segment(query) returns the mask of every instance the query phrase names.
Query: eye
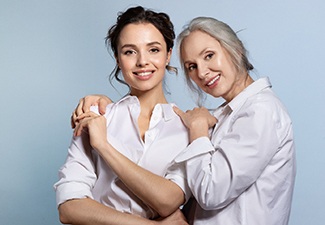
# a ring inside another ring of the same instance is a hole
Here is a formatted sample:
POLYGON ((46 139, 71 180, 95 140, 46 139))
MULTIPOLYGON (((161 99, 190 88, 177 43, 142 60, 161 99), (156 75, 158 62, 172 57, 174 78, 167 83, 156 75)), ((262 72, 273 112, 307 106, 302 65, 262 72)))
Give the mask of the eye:
POLYGON ((186 71, 190 71, 188 72, 192 71, 198 67, 194 64, 189 64, 191 65, 188 65, 186 69, 188 70, 186 71))
POLYGON ((161 52, 160 51, 160 49, 156 48, 152 48, 151 47, 150 52, 155 53, 161 52))
POLYGON ((135 51, 133 50, 126 50, 122 53, 125 55, 128 55, 135 54, 135 51))
POLYGON ((207 60, 211 59, 214 55, 214 53, 208 53, 205 57, 206 61, 207 60))

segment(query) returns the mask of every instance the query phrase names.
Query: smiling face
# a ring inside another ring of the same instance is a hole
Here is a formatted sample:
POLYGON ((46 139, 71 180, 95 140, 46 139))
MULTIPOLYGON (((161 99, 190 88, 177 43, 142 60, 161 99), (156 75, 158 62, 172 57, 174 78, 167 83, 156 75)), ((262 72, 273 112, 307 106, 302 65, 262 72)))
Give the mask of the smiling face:
POLYGON ((131 94, 136 95, 143 92, 155 90, 163 91, 162 85, 166 66, 169 62, 171 55, 171 50, 167 52, 166 43, 163 36, 155 26, 149 23, 139 23, 135 24, 129 24, 123 28, 119 36, 117 60, 118 65, 121 69, 125 81, 131 88, 131 94))
POLYGON ((184 64, 186 74, 205 92, 215 97, 223 97, 228 102, 232 100, 236 96, 252 82, 246 82, 247 74, 240 74, 232 62, 229 54, 220 44, 216 39, 206 33, 197 30, 190 33, 183 41, 181 47, 181 57, 184 64))

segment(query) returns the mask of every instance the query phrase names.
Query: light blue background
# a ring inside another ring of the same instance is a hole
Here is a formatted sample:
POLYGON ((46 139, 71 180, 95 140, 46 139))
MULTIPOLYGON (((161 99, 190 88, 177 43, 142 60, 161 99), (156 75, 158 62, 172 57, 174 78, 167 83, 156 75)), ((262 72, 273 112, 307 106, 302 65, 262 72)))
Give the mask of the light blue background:
MULTIPOLYGON (((57 180, 57 171, 64 162, 71 136, 71 129, 69 123, 71 113, 80 98, 86 94, 104 93, 116 100, 120 97, 109 84, 107 77, 114 64, 104 45, 104 38, 108 28, 115 21, 117 12, 125 10, 127 6, 138 4, 168 13, 174 22, 177 34, 191 18, 202 15, 215 17, 226 22, 235 30, 244 30, 239 34, 250 53, 250 59, 257 69, 253 77, 270 76, 275 90, 286 105, 294 123, 297 151, 298 171, 290 225, 324 225, 325 175, 325 141, 324 71, 325 51, 325 3, 321 0, 275 0, 271 1, 261 0, 239 1, 234 0, 206 1, 181 0, 147 1, 91 1, 79 0, 35 1, 0 0, 0 110, 0 225, 11 225, 25 224, 36 225, 52 225, 59 224, 55 202, 55 196, 52 186, 57 180)), ((191 108, 195 105, 190 99, 181 74, 177 78, 171 74, 167 74, 171 101, 175 102, 183 109, 191 108)), ((180 66, 174 53, 173 65, 180 66)), ((210 104, 216 105, 220 102, 211 100, 210 104)))

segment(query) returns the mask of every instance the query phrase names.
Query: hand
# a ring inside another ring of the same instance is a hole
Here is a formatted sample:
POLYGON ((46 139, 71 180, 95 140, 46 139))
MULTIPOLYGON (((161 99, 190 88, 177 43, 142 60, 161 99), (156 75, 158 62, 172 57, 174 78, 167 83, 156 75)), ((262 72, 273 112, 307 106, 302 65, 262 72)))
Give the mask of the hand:
POLYGON ((103 146, 108 143, 107 140, 107 136, 106 119, 104 116, 96 114, 97 113, 91 112, 86 112, 79 116, 80 117, 80 121, 76 126, 74 132, 74 136, 79 136, 84 131, 88 132, 89 136, 89 140, 90 144, 94 149, 98 150, 102 149, 103 146))
POLYGON ((206 108, 202 107, 198 108, 194 108, 193 110, 188 110, 184 113, 183 111, 176 107, 172 107, 177 115, 180 116, 185 126, 189 129, 190 133, 190 140, 191 142, 196 139, 203 136, 209 136, 209 131, 208 133, 209 128, 211 128, 217 123, 217 119, 213 116, 210 113, 206 108))
POLYGON ((157 220, 157 224, 162 225, 188 225, 187 221, 186 221, 185 217, 182 212, 179 209, 167 217, 165 218, 159 218, 161 219, 157 220))
POLYGON ((93 106, 97 106, 98 104, 99 109, 99 113, 102 115, 104 115, 106 111, 106 106, 111 103, 112 103, 112 100, 106 96, 104 95, 89 95, 82 98, 80 99, 78 105, 72 114, 71 119, 71 127, 74 128, 75 128, 78 123, 80 122, 80 118, 79 116, 90 111, 90 107, 93 106))

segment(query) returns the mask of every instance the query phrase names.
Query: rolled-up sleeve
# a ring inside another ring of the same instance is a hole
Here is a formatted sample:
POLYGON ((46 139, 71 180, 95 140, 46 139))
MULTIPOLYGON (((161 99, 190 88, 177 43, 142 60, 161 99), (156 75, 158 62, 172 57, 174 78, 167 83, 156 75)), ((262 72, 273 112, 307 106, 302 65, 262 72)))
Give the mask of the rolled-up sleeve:
POLYGON ((72 141, 68 151, 68 155, 65 164, 60 168, 59 173, 59 181, 53 185, 56 192, 56 201, 58 206, 68 200, 74 199, 87 198, 85 197, 93 198, 91 191, 97 179, 94 163, 92 159, 92 149, 89 143, 87 134, 84 134, 79 137, 75 137, 72 141))

